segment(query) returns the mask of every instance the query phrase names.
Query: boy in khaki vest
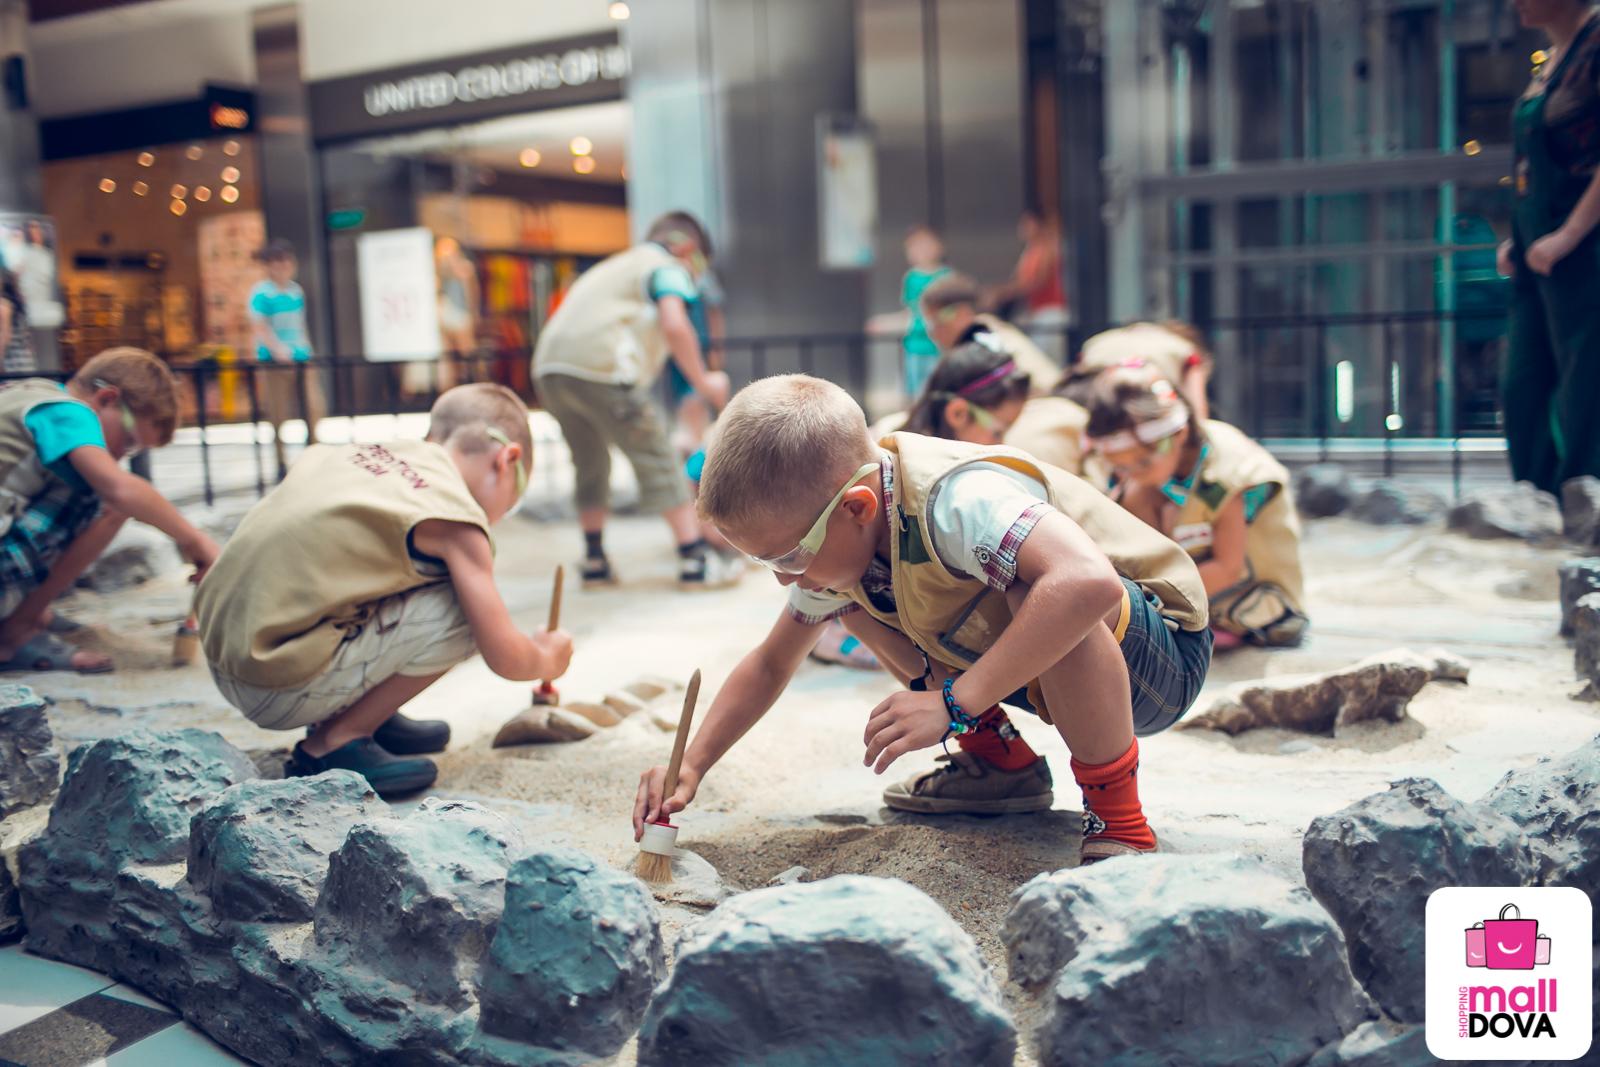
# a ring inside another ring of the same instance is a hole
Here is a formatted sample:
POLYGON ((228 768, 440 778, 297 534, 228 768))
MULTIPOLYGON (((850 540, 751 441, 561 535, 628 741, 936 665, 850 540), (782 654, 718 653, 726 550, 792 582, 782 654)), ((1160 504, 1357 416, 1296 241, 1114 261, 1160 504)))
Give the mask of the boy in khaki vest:
MULTIPOLYGON (((1181 718, 1199 691, 1211 656, 1205 594, 1194 565, 1176 545, 1136 520, 1082 481, 1013 449, 895 433, 874 444, 859 408, 841 388, 812 377, 794 375, 757 381, 735 397, 720 421, 702 477, 699 509, 733 544, 772 570, 790 593, 787 609, 761 644, 736 667, 687 750, 675 794, 663 798, 663 768, 644 772, 636 799, 635 828, 691 803, 703 775, 778 698, 825 620, 840 617, 909 688, 873 708, 864 731, 865 763, 881 773, 903 754, 993 727, 1001 700, 1030 708, 1055 725, 1072 752, 1071 767, 1085 797, 1083 861, 1157 849, 1137 796, 1138 736, 1163 730, 1181 718)), ((892 806, 923 811, 1008 811, 1022 784, 959 750, 941 767, 885 794, 892 806)), ((1029 808, 1040 806, 1036 789, 1027 791, 1029 808)))
POLYGON ((524 634, 516 629, 494 583, 491 526, 514 508, 525 490, 532 445, 526 408, 514 392, 494 384, 471 384, 449 389, 433 406, 428 437, 421 441, 317 446, 307 449, 275 490, 249 511, 199 589, 197 611, 204 651, 221 694, 255 723, 268 729, 310 729, 286 763, 288 776, 309 776, 340 767, 361 773, 382 797, 412 792, 433 783, 438 769, 424 754, 442 751, 450 737, 447 723, 406 719, 397 709, 478 650, 495 673, 514 680, 560 677, 570 662, 572 642, 565 632, 524 634))
POLYGON ((124 347, 104 351, 85 363, 65 385, 41 378, 0 384, 0 670, 75 670, 87 673, 111 670, 110 658, 66 644, 48 630, 53 621, 49 606, 104 550, 128 516, 147 523, 171 537, 202 575, 219 553, 213 540, 193 527, 151 484, 121 467, 120 459, 170 442, 177 423, 176 381, 168 367, 148 351, 124 347))

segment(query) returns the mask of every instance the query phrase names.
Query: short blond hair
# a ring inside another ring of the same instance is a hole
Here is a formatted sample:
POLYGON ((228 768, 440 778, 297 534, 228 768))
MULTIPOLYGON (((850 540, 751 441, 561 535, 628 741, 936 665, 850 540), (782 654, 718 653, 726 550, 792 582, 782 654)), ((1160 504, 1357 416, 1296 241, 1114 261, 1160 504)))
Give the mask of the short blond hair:
POLYGON ((814 377, 797 374, 763 378, 742 389, 731 401, 715 425, 699 485, 698 508, 703 519, 723 528, 742 529, 813 517, 848 477, 877 454, 861 408, 840 386, 814 377))
POLYGON ((440 395, 431 409, 427 440, 440 444, 449 444, 469 454, 479 453, 499 445, 486 430, 492 426, 522 448, 524 463, 531 463, 533 451, 528 409, 519 396, 507 387, 491 383, 471 383, 453 387, 440 395))
POLYGON ((122 400, 137 420, 148 423, 155 430, 158 446, 170 443, 177 425, 177 379, 167 364, 147 350, 129 346, 121 346, 108 349, 91 358, 77 370, 72 380, 79 388, 90 392, 108 386, 118 388, 122 400))

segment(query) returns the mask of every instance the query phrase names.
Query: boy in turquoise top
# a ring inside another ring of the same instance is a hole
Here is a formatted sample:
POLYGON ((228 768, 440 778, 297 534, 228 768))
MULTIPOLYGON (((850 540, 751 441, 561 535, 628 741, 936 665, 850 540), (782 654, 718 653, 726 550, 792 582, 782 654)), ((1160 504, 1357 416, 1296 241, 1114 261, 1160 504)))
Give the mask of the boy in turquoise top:
POLYGON ((908 233, 904 246, 909 268, 903 279, 901 299, 908 317, 906 330, 902 339, 905 367, 906 392, 913 398, 919 395, 928 376, 939 359, 939 348, 928 333, 920 308, 921 297, 926 287, 951 271, 943 262, 944 253, 942 242, 937 233, 928 226, 917 226, 908 233))
POLYGON ((43 379, 29 379, 0 387, 0 670, 72 669, 87 672, 111 669, 107 658, 70 647, 44 630, 51 621, 49 605, 100 555, 127 517, 139 519, 169 534, 202 575, 219 552, 215 542, 192 526, 150 484, 119 466, 120 458, 170 442, 176 423, 176 383, 169 369, 148 351, 117 347, 92 358, 64 385, 43 379))
MULTIPOLYGON (((268 275, 251 290, 248 306, 257 358, 260 363, 288 365, 305 364, 314 356, 307 329, 305 293, 296 280, 298 264, 293 245, 276 238, 257 253, 268 275)), ((274 431, 274 442, 280 480, 288 469, 281 435, 282 423, 303 414, 307 423, 307 444, 316 443, 316 425, 326 409, 318 373, 314 369, 282 367, 257 373, 256 379, 264 412, 274 431)))

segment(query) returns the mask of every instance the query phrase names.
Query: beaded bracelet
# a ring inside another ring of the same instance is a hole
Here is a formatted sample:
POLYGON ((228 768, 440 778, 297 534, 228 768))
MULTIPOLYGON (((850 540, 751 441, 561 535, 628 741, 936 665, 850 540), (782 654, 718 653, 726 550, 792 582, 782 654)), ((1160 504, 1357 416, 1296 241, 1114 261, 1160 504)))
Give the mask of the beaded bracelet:
POLYGON ((947 734, 966 734, 978 728, 979 719, 968 714, 956 700, 953 694, 954 677, 945 679, 943 686, 943 699, 950 722, 947 734))

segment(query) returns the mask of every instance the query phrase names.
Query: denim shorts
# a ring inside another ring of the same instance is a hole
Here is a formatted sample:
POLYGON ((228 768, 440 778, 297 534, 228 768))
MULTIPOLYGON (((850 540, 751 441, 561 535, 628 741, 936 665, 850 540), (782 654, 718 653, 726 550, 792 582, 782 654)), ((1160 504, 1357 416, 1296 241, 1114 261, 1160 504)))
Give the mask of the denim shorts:
MULTIPOLYGON (((1129 673, 1134 732, 1137 737, 1161 732, 1180 720, 1197 698, 1205 679, 1211 659, 1213 636, 1209 627, 1196 631, 1179 630, 1159 613, 1159 601, 1128 578, 1122 578, 1130 600, 1130 616, 1120 645, 1129 673)), ((1020 690, 1002 703, 1035 712, 1026 690, 1020 690)))

